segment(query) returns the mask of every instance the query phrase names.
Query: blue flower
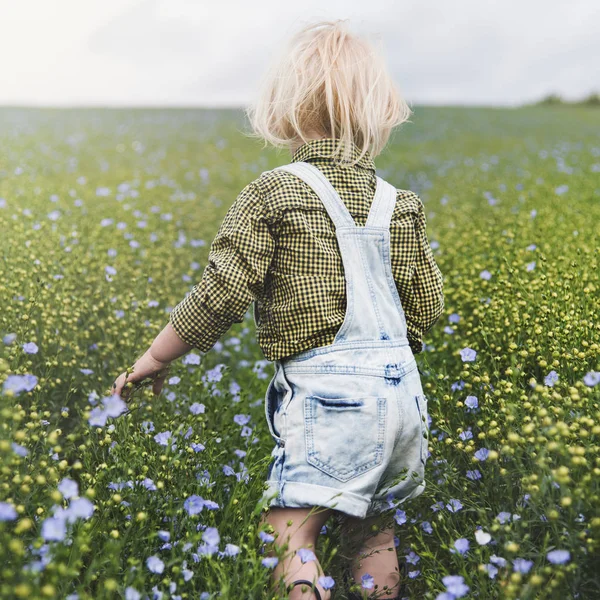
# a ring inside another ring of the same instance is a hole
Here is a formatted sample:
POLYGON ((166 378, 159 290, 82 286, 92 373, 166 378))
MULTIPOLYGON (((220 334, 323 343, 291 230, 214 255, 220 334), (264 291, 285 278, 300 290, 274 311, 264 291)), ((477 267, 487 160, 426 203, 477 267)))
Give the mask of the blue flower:
POLYGON ((11 392, 17 395, 24 391, 30 391, 34 389, 39 379, 34 375, 29 374, 19 375, 14 375, 9 375, 3 384, 3 393, 11 392))
POLYGON ((260 531, 259 534, 260 539, 264 542, 267 543, 273 542, 275 538, 274 537, 274 536, 264 531, 260 531))
POLYGON ((13 443, 12 441, 11 446, 13 450, 18 456, 25 457, 29 454, 29 450, 25 447, 14 442, 13 443))
POLYGON ((464 387, 465 382, 461 380, 459 382, 455 382, 452 384, 451 385, 451 390, 454 391, 459 390, 459 391, 463 389, 464 387))
POLYGON ((309 549, 304 548, 300 548, 297 552, 297 553, 300 557, 302 563, 305 563, 309 561, 313 561, 316 560, 316 556, 315 556, 314 552, 309 549))
POLYGON ((164 562, 158 557, 153 555, 146 560, 146 564, 149 570, 154 573, 161 574, 164 569, 164 562))
POLYGON ((263 566, 267 567, 268 568, 273 568, 278 564, 278 560, 280 560, 276 557, 265 557, 267 558, 263 558, 261 562, 263 566))
POLYGON ((431 523, 428 521, 424 521, 421 526, 422 530, 429 534, 433 533, 433 529, 431 523))
POLYGON ((58 485, 58 489, 66 500, 67 499, 77 496, 79 492, 78 488, 78 484, 74 480, 64 477, 58 485))
POLYGON ((553 564, 564 564, 570 560, 570 555, 569 551, 556 549, 551 551, 546 554, 546 559, 553 564))
POLYGON ((106 423, 108 416, 105 412, 101 407, 95 407, 90 413, 90 415, 88 419, 88 423, 92 426, 104 427, 106 423))
POLYGON ((95 407, 90 413, 88 421, 91 426, 97 426, 101 427, 105 426, 108 417, 117 417, 127 410, 127 406, 117 394, 108 396, 102 398, 103 407, 95 407))
POLYGON ((470 440, 468 439, 473 439, 473 434, 471 430, 469 429, 460 433, 458 437, 463 441, 470 440))
POLYGON ((399 525, 401 525, 407 522, 407 519, 406 512, 400 509, 397 509, 394 516, 395 522, 399 525))
POLYGON ((458 512, 458 510, 462 509, 463 506, 461 502, 457 499, 452 499, 446 504, 446 508, 451 512, 458 512))
POLYGON ((23 347, 24 352, 30 354, 35 354, 37 353, 39 349, 37 345, 33 342, 29 342, 24 344, 23 343, 22 349, 23 347))
MULTIPOLYGON (((163 596, 163 592, 159 591, 156 585, 152 588, 153 595, 151 600, 162 600, 163 596)), ((202 595, 200 600, 205 600, 203 599, 202 599, 202 595)))
POLYGON ((480 278, 487 280, 489 280, 492 276, 492 275, 488 270, 484 270, 480 272, 480 278))
POLYGON ((212 546, 218 546, 220 540, 220 536, 217 528, 213 527, 207 527, 207 529, 203 532, 202 536, 202 540, 208 544, 212 546))
POLYGON ((556 371, 554 370, 553 370, 548 373, 544 379, 544 384, 547 386, 552 387, 558 381, 559 377, 556 371))
POLYGON ((478 407, 478 399, 476 396, 470 395, 465 399, 465 404, 468 408, 473 409, 478 407))
POLYGON ((459 553, 461 554, 465 554, 469 549, 470 545, 468 539, 464 538, 459 538, 454 542, 454 546, 459 553))
POLYGON ((168 542, 170 539, 170 535, 171 535, 169 531, 159 530, 157 536, 163 541, 168 542))
POLYGON ((127 587, 125 591, 125 600, 140 600, 141 596, 140 592, 138 592, 135 588, 131 587, 127 587))
POLYGON ((463 362, 471 362, 475 360, 477 353, 474 349, 467 347, 465 348, 464 348, 460 351, 460 355, 463 362))
POLYGON ((564 184, 555 188, 555 193, 558 195, 562 195, 566 193, 569 189, 569 186, 565 184, 564 184))
POLYGON ((489 450, 486 448, 481 448, 474 453, 475 458, 476 458, 481 461, 483 461, 487 460, 489 454, 489 450))
POLYGON ((145 433, 149 433, 154 431, 155 429, 153 422, 149 421, 143 421, 141 424, 142 431, 145 433))
POLYGON ((199 365, 200 363, 200 356, 194 352, 190 352, 182 359, 182 363, 185 365, 199 365))
POLYGON ((17 514, 16 510, 12 504, 5 502, 0 502, 0 522, 3 521, 15 520, 17 518, 17 514))
POLYGON ((166 446, 168 446, 169 442, 168 441, 171 437, 173 432, 169 431, 165 431, 157 434, 154 436, 154 440, 161 445, 166 446))
POLYGON ((122 414, 127 410, 127 404, 117 395, 116 394, 102 398, 102 401, 104 405, 104 411, 106 412, 107 416, 116 418, 122 414))
POLYGON ((507 564, 507 560, 502 557, 496 556, 495 554, 490 557, 490 562, 502 568, 504 568, 507 564))
POLYGON ((205 411, 205 406, 206 405, 195 402, 189 408, 190 412, 195 415, 199 414, 203 414, 205 411))
POLYGON ((92 517, 95 507, 91 501, 86 498, 76 498, 71 501, 67 510, 67 519, 70 523, 79 518, 83 518, 86 519, 92 517))
POLYGON ((63 541, 66 535, 66 524, 65 519, 54 517, 47 518, 44 522, 43 521, 41 535, 45 541, 63 541))
POLYGON ((590 371, 584 376, 583 381, 585 385, 589 387, 593 387, 600 383, 600 371, 590 371))
POLYGON ((325 589, 329 589, 335 586, 335 581, 332 577, 328 576, 323 576, 318 578, 318 583, 325 589))
POLYGON ((533 565, 533 561, 525 560, 527 559, 518 558, 513 560, 513 570, 519 573, 524 574, 528 573, 533 565))
POLYGON ((221 370, 226 366, 223 364, 217 364, 214 368, 206 372, 206 377, 209 382, 218 382, 222 379, 222 375, 221 370))
POLYGON ((224 555, 229 556, 233 556, 237 555, 240 551, 240 547, 234 544, 228 543, 225 547, 224 555))
POLYGON ((6 345, 11 345, 14 341, 16 339, 17 335, 16 333, 9 333, 3 337, 3 343, 6 345))
POLYGON ((233 419, 235 423, 242 426, 247 424, 250 421, 251 417, 250 415, 242 414, 236 414, 233 419))
POLYGON ((373 589, 374 585, 374 579, 369 573, 365 573, 361 578, 361 587, 365 589, 373 589))
POLYGON ((203 555, 211 556, 218 552, 218 546, 215 546, 210 544, 204 543, 198 547, 198 554, 203 555))
POLYGON ((467 594, 469 588, 464 582, 464 578, 460 576, 449 575, 442 578, 443 583, 446 587, 447 592, 451 594, 455 598, 459 598, 467 594))
POLYGON ((186 499, 184 503, 184 507, 190 516, 200 513, 204 507, 204 500, 201 496, 193 495, 186 499))

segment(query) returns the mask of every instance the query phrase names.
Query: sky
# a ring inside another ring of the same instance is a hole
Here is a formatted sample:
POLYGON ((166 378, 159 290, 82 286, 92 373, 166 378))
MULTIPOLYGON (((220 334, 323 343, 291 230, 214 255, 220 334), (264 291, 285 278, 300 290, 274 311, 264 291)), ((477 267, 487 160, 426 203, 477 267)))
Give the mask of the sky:
POLYGON ((287 39, 301 27, 316 20, 349 19, 349 29, 379 43, 393 78, 409 104, 514 106, 537 100, 552 92, 574 101, 600 89, 600 0, 298 0, 0 0, 0 105, 69 106, 165 106, 244 107, 254 98, 260 78, 287 39))

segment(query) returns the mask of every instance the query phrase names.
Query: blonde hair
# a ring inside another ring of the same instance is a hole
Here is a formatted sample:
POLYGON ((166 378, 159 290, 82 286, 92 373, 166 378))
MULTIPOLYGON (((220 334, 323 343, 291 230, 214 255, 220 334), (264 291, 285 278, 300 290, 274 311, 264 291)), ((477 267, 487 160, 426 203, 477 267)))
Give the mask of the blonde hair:
POLYGON ((252 128, 248 136, 262 139, 273 146, 291 149, 300 143, 310 141, 307 136, 328 137, 338 140, 333 157, 341 155, 345 163, 354 164, 363 157, 368 149, 372 157, 381 153, 389 138, 393 128, 409 120, 411 111, 388 72, 383 57, 372 44, 347 31, 346 20, 339 20, 310 23, 291 37, 281 59, 272 64, 263 78, 257 99, 245 111, 252 128), (360 156, 351 162, 352 143, 360 149, 360 156))

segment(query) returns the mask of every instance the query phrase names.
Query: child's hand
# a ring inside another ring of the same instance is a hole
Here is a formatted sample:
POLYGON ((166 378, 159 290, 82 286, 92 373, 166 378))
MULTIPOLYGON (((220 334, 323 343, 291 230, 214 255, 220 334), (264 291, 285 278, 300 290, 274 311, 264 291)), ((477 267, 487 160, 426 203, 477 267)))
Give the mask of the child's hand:
POLYGON ((118 394, 123 400, 127 401, 132 388, 135 390, 144 385, 144 380, 147 380, 147 384, 152 383, 153 393, 158 397, 169 371, 170 363, 165 363, 155 360, 148 350, 133 366, 133 372, 128 374, 127 372, 122 373, 115 381, 108 395, 118 394), (136 387, 128 384, 138 384, 136 387))

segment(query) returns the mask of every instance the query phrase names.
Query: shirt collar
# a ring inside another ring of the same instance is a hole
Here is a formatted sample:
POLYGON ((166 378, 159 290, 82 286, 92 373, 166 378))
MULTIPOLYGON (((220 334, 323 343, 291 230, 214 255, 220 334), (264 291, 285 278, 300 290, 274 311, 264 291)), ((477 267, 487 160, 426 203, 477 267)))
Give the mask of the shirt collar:
MULTIPOLYGON (((327 157, 335 151, 336 144, 340 142, 334 138, 323 138, 308 141, 299 147, 294 153, 290 162, 305 162, 328 163, 332 164, 338 160, 345 167, 345 163, 337 158, 327 157)), ((363 157, 357 162, 355 166, 375 172, 376 170, 373 159, 368 149, 363 157)), ((352 160, 356 160, 360 155, 360 150, 353 142, 351 152, 352 160)))

